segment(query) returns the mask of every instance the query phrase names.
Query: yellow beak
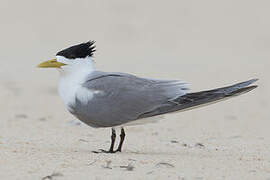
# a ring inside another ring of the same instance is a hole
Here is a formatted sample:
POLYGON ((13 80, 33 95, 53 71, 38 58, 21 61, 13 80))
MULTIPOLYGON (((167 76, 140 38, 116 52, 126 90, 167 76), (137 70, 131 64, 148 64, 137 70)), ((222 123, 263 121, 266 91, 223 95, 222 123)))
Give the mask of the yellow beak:
POLYGON ((53 59, 51 60, 40 63, 37 67, 42 68, 60 68, 62 66, 66 65, 66 64, 59 62, 58 63, 56 59, 53 59))

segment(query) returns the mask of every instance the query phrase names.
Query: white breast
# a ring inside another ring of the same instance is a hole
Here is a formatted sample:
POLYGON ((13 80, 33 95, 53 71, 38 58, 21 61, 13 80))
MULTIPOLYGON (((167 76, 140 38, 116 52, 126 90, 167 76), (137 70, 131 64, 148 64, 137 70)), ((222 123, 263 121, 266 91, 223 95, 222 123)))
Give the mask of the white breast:
POLYGON ((58 86, 58 92, 66 107, 70 110, 70 106, 75 104, 76 98, 82 103, 86 104, 92 99, 95 92, 88 89, 82 86, 86 79, 93 71, 91 64, 90 65, 88 60, 87 63, 75 64, 65 66, 61 69, 60 70, 60 78, 58 86))
POLYGON ((59 83, 58 86, 58 92, 61 98, 66 106, 67 108, 69 104, 74 104, 75 102, 75 98, 77 90, 81 87, 80 86, 74 79, 65 77, 60 77, 59 83))

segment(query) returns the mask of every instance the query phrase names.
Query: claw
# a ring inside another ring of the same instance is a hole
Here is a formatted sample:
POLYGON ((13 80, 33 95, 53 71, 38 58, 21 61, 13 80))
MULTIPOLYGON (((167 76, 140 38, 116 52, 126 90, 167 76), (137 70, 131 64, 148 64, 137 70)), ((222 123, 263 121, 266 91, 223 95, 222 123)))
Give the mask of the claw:
POLYGON ((98 154, 103 153, 105 153, 110 154, 108 153, 112 154, 117 152, 121 152, 118 150, 115 151, 111 150, 107 150, 99 149, 99 151, 91 151, 94 153, 98 154))
POLYGON ((114 147, 116 135, 114 128, 112 128, 111 143, 110 149, 107 151, 108 150, 99 149, 99 151, 92 151, 92 152, 97 154, 101 153, 105 153, 109 154, 108 153, 112 154, 114 153, 121 152, 122 147, 125 137, 125 132, 123 128, 121 128, 120 141, 118 148, 114 151, 114 149, 113 151, 114 147))

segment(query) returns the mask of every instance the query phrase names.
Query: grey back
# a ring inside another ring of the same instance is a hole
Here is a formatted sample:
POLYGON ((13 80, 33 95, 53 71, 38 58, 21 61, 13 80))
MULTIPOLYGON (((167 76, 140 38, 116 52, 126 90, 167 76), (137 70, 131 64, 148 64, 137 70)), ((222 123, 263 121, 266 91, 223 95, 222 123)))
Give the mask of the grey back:
POLYGON ((94 127, 107 127, 118 126, 138 119, 141 115, 163 106, 166 106, 171 103, 170 100, 186 94, 188 90, 188 84, 182 81, 174 80, 160 80, 140 78, 135 76, 123 73, 110 73, 95 71, 86 80, 86 81, 82 86, 90 90, 101 92, 94 95, 94 96, 87 104, 83 104, 79 99, 76 99, 76 103, 72 107, 72 113, 85 123, 94 127))

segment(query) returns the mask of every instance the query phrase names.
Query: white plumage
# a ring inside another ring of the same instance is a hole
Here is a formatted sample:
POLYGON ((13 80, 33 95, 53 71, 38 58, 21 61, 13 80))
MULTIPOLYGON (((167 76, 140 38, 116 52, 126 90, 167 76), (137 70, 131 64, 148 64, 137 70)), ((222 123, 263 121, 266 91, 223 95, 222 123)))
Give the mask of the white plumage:
POLYGON ((75 103, 75 99, 77 98, 82 102, 86 104, 92 98, 94 97, 92 96, 98 92, 94 91, 92 91, 84 87, 82 87, 82 85, 85 81, 86 77, 94 71, 93 61, 92 61, 90 57, 86 58, 78 58, 73 60, 69 60, 64 57, 60 56, 57 56, 57 61, 64 63, 69 65, 65 66, 63 66, 60 70, 59 68, 60 73, 60 77, 58 87, 58 92, 66 107, 70 110, 69 105, 73 105, 75 103))

